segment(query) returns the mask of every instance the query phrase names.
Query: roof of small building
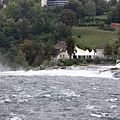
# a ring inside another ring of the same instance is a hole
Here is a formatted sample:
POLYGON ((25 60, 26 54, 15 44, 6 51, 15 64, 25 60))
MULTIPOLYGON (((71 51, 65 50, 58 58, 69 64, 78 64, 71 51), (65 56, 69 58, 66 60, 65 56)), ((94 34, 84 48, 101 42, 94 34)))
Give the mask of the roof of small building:
POLYGON ((61 41, 57 43, 54 48, 51 54, 53 55, 57 55, 61 53, 62 52, 66 52, 66 42, 65 41, 61 41))
POLYGON ((99 49, 104 49, 105 45, 106 44, 101 44, 103 45, 100 45, 96 48, 99 49))
POLYGON ((66 42, 65 41, 61 41, 59 42, 55 45, 55 49, 60 49, 58 50, 62 49, 65 49, 66 47, 66 42))

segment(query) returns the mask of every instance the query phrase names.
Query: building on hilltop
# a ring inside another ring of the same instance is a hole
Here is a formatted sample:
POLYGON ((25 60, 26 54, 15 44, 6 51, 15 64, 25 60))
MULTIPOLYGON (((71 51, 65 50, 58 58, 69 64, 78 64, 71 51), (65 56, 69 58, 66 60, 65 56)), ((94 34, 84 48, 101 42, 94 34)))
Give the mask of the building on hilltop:
POLYGON ((42 7, 47 6, 62 6, 68 2, 68 0, 41 0, 41 3, 42 7))
POLYGON ((41 5, 42 7, 47 6, 47 0, 41 0, 41 5))
POLYGON ((62 6, 68 2, 68 0, 47 0, 47 6, 62 6))

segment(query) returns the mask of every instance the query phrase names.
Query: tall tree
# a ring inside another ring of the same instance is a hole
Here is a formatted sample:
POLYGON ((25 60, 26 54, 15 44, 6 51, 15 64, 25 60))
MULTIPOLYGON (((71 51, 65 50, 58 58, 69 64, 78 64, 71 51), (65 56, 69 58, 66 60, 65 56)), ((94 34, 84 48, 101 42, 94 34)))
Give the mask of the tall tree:
POLYGON ((82 3, 83 2, 81 2, 77 0, 70 0, 64 5, 64 9, 69 9, 73 10, 76 14, 77 15, 77 19, 81 19, 85 17, 84 11, 84 7, 82 3))
POLYGON ((19 49, 21 49, 24 54, 25 54, 26 58, 27 61, 30 66, 35 66, 40 64, 44 59, 44 44, 42 42, 36 43, 38 42, 34 42, 30 40, 24 40, 24 42, 20 44, 19 45, 19 49))
POLYGON ((118 1, 116 0, 109 0, 108 4, 110 7, 115 6, 116 6, 116 5, 118 1))
POLYGON ((63 38, 67 38, 67 37, 72 35, 71 31, 71 27, 67 26, 63 23, 59 22, 61 23, 56 23, 54 27, 55 27, 53 33, 54 31, 53 35, 54 35, 56 40, 62 40, 63 38))
POLYGON ((72 57, 72 54, 74 54, 75 48, 75 41, 71 36, 65 39, 66 43, 66 46, 67 52, 69 55, 69 59, 73 58, 72 57))
POLYGON ((7 18, 15 18, 13 19, 18 20, 20 17, 20 9, 21 9, 19 4, 16 2, 11 2, 10 5, 9 3, 5 9, 5 11, 7 18))
POLYGON ((19 48, 16 58, 15 56, 15 60, 14 63, 15 61, 14 67, 17 68, 22 67, 23 68, 27 68, 28 66, 28 62, 26 60, 25 52, 24 54, 23 51, 20 49, 19 48))
POLYGON ((71 26, 75 25, 76 20, 76 16, 75 12, 72 11, 74 10, 68 9, 64 9, 61 13, 60 18, 61 16, 61 21, 67 25, 67 26, 71 26))
POLYGON ((104 54, 108 57, 106 58, 110 58, 112 54, 112 47, 108 44, 106 44, 104 48, 104 54))
POLYGON ((111 8, 108 14, 108 18, 111 22, 115 22, 119 23, 120 21, 120 2, 118 2, 118 4, 116 6, 112 7, 111 8))
POLYGON ((22 41, 26 39, 29 39, 29 35, 31 31, 31 24, 28 19, 24 19, 21 21, 20 22, 19 26, 20 24, 19 28, 20 32, 20 37, 22 41))
POLYGON ((97 2, 95 2, 95 0, 94 1, 96 5, 96 15, 101 15, 107 12, 108 8, 107 1, 103 0, 97 0, 97 2))
POLYGON ((95 3, 90 0, 86 3, 85 4, 85 14, 89 16, 93 16, 96 15, 96 7, 95 3))

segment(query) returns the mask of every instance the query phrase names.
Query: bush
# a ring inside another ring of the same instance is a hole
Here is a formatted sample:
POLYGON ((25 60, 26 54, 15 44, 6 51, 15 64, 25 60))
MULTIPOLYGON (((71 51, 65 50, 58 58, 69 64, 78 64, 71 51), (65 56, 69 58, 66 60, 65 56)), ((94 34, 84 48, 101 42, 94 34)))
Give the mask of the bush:
POLYGON ((73 60, 66 59, 62 59, 61 62, 62 62, 64 66, 70 66, 74 64, 73 60))
POLYGON ((98 25, 99 23, 99 28, 102 29, 104 28, 104 22, 99 22, 98 25))
POLYGON ((114 67, 116 68, 111 68, 111 70, 118 70, 120 68, 114 67))
POLYGON ((61 61, 64 65, 65 66, 80 65, 87 65, 87 61, 85 60, 81 60, 78 58, 74 59, 70 59, 72 60, 68 59, 62 59, 61 61))
POLYGON ((105 26, 104 25, 103 30, 114 31, 116 29, 114 27, 110 26, 105 26))
POLYGON ((100 64, 101 61, 99 57, 96 57, 93 61, 93 63, 98 64, 100 64))
POLYGON ((87 61, 83 60, 80 64, 80 66, 86 66, 87 65, 87 61))

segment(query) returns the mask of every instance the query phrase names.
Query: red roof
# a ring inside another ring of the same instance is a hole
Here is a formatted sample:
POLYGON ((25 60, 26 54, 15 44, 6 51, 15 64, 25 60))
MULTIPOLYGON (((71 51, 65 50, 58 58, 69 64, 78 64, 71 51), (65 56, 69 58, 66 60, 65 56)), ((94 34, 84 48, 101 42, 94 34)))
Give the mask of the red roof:
POLYGON ((119 25, 117 23, 113 23, 112 22, 111 26, 115 27, 119 25))

